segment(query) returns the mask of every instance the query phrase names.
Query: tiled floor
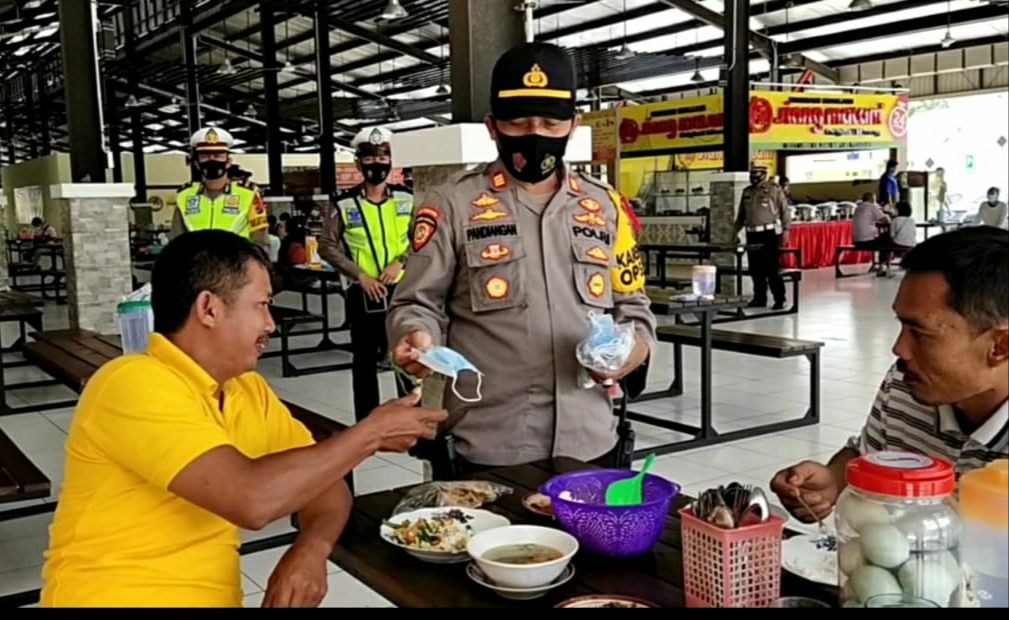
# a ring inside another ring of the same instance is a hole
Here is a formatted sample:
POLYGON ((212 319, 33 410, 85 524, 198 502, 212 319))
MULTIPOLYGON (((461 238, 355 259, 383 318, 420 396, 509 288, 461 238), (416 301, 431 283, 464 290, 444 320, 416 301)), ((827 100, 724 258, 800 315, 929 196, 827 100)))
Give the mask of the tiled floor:
MULTIPOLYGON (((860 428, 881 377, 892 361, 890 348, 898 328, 890 307, 899 279, 855 278, 836 282, 828 269, 804 274, 801 315, 728 324, 727 328, 825 341, 822 359, 822 423, 816 426, 658 458, 653 471, 680 483, 689 494, 732 480, 765 486, 775 471, 800 459, 826 459, 860 428)), ((766 360, 731 354, 714 354, 714 417, 716 429, 733 430, 764 421, 777 421, 799 416, 806 410, 808 394, 808 367, 804 360, 766 360)), ((0 524, 0 595, 37 587, 50 514, 0 524)), ((0 425, 50 477, 57 489, 64 472, 62 446, 73 410, 58 410, 0 418, 0 425)), ((280 378, 278 359, 263 360, 261 370, 282 397, 349 424, 353 419, 349 372, 288 379, 280 378)), ((421 481, 420 464, 406 456, 384 455, 365 462, 354 474, 359 494, 421 481)), ((686 396, 670 401, 654 401, 635 406, 636 410, 692 422, 699 420, 697 350, 685 349, 686 396)), ((325 606, 387 606, 391 603, 333 565, 325 606)), ((277 549, 242 557, 246 605, 259 606, 269 574, 283 550, 277 549)), ((13 405, 59 401, 72 395, 60 386, 7 393, 13 405)), ((649 390, 663 388, 669 383, 670 363, 669 347, 663 347, 652 366, 649 390)), ((675 433, 641 425, 637 429, 640 446, 654 445, 679 436, 675 433)), ((35 368, 8 369, 7 383, 44 377, 35 368)), ((47 307, 47 328, 66 326, 66 308, 47 307)), ((282 521, 261 532, 245 532, 242 539, 253 540, 289 530, 282 521)), ((394 395, 391 373, 383 376, 383 394, 394 395)), ((15 334, 4 323, 4 343, 11 342, 15 334)), ((281 298, 280 303, 299 303, 281 298)))

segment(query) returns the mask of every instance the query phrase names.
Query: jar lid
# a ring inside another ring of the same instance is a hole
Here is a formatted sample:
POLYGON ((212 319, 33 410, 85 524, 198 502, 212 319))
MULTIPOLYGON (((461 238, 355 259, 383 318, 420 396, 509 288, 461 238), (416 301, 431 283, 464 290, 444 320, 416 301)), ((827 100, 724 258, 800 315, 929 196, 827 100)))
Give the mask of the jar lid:
POLYGON ((950 462, 920 454, 894 451, 881 451, 861 456, 849 462, 846 469, 847 484, 855 488, 869 493, 902 498, 918 498, 941 497, 952 495, 956 487, 955 470, 950 462))
POLYGON ((150 309, 151 305, 150 301, 140 300, 134 301, 121 302, 117 307, 117 311, 121 313, 126 313, 150 309))
POLYGON ((712 272, 716 272, 718 266, 712 265, 692 265, 692 271, 701 273, 712 272))
POLYGON ((998 528, 1009 529, 1009 459, 1000 459, 990 463, 984 468, 964 473, 960 480, 960 508, 965 518, 977 520, 998 528))

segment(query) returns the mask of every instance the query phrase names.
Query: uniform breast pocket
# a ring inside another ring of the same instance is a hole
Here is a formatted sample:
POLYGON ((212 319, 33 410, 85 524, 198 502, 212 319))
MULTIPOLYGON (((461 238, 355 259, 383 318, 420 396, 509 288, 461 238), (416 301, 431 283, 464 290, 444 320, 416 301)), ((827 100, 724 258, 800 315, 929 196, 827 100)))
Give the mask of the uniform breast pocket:
POLYGON ((526 302, 526 290, 523 266, 525 254, 521 240, 517 238, 476 240, 466 244, 467 265, 470 272, 469 278, 471 301, 471 307, 474 312, 487 312, 524 306, 526 302))
POLYGON ((575 286, 583 302, 587 305, 598 308, 609 309, 614 306, 609 270, 611 262, 611 249, 608 244, 596 240, 572 239, 572 247, 574 255, 573 272, 575 286))

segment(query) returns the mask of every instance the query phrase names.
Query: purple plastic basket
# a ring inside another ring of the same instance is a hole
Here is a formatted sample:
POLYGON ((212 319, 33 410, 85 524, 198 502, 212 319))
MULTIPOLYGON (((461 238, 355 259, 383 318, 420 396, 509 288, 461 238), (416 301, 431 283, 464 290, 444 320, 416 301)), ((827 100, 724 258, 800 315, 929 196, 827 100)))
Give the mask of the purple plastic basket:
POLYGON ((636 506, 613 507, 605 505, 606 488, 613 482, 633 477, 638 472, 618 469, 602 469, 573 472, 556 476, 541 486, 541 493, 550 497, 554 513, 562 528, 577 539, 583 549, 599 555, 619 557, 635 556, 648 552, 658 541, 664 529, 671 501, 680 491, 680 486, 661 477, 647 474, 643 482, 643 504, 636 506), (560 495, 566 490, 575 501, 561 499, 560 495))

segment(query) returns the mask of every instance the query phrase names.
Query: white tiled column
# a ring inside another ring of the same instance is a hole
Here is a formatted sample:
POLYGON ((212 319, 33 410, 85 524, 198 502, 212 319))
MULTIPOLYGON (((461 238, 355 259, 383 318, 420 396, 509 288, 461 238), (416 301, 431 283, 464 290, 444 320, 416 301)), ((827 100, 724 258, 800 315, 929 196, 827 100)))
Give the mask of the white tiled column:
POLYGON ((116 306, 132 287, 132 271, 129 242, 129 201, 136 193, 132 184, 114 184, 82 183, 51 185, 50 194, 57 206, 59 228, 63 233, 70 326, 106 334, 118 333, 116 306))

